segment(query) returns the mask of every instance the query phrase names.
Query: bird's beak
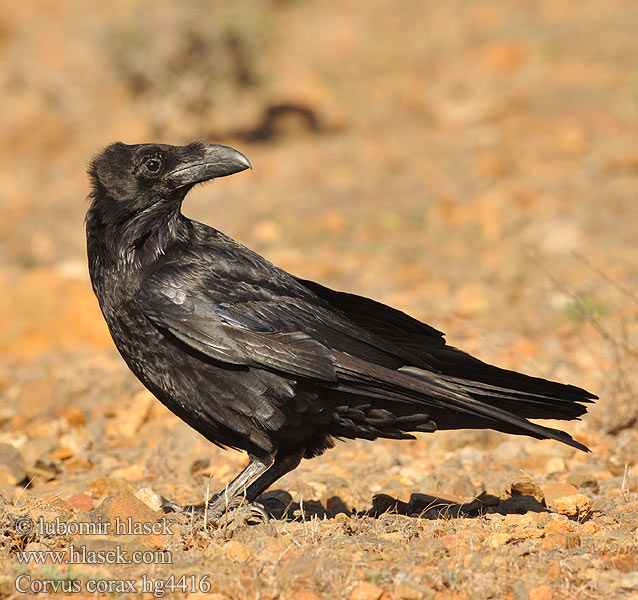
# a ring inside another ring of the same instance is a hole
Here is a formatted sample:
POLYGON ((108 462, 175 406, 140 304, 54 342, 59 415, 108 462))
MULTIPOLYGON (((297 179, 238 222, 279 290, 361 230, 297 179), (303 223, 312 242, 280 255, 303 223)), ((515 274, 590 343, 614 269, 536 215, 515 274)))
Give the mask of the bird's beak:
POLYGON ((204 145, 204 153, 200 153, 190 161, 183 162, 174 170, 167 174, 166 178, 174 189, 189 186, 215 178, 227 176, 248 169, 252 169, 252 165, 244 155, 235 149, 221 145, 204 145))

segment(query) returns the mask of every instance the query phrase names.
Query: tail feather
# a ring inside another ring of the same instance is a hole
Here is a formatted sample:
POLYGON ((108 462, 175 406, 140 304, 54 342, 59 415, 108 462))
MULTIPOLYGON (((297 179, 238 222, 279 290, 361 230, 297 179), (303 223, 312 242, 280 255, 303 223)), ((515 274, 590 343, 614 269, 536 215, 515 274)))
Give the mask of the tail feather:
MULTIPOLYGON (((540 439, 553 439, 587 452, 588 448, 575 440, 565 432, 533 423, 526 419, 545 419, 576 420, 588 410, 582 403, 590 403, 595 396, 579 388, 531 377, 485 365, 490 374, 496 375, 489 383, 484 381, 487 377, 484 371, 480 380, 444 374, 436 374, 440 379, 457 389, 460 393, 454 400, 457 407, 462 409, 466 416, 442 411, 431 416, 440 429, 479 428, 488 428, 509 433, 528 435, 540 439), (509 382, 512 387, 506 387, 509 382)), ((423 380, 432 381, 432 373, 415 367, 402 367, 400 371, 423 380)))
POLYGON ((477 382, 444 375, 441 378, 461 386, 470 395, 526 418, 570 420, 577 419, 587 412, 587 407, 579 402, 592 402, 590 398, 581 397, 574 399, 568 397, 530 392, 477 382))

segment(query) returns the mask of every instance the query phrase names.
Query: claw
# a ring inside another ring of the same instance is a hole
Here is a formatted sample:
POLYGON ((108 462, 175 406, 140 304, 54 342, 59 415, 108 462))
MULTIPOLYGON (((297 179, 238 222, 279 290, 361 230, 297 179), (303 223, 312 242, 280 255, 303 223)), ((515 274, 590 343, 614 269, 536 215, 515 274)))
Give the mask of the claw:
POLYGON ((246 502, 242 499, 238 499, 235 503, 226 504, 224 500, 217 497, 208 502, 208 506, 203 504, 195 505, 180 505, 161 496, 161 509, 166 513, 172 512, 191 515, 201 519, 206 518, 209 524, 218 526, 227 525, 238 520, 242 524, 246 524, 254 520, 267 524, 271 521, 264 507, 259 504, 251 504, 246 502))
POLYGON ((205 509, 205 504, 193 505, 180 505, 165 498, 160 496, 161 501, 161 505, 160 507, 163 512, 168 513, 172 512, 182 514, 194 514, 203 513, 205 509))
POLYGON ((216 516, 209 512, 208 519, 208 523, 216 527, 223 527, 231 524, 238 525, 245 525, 255 521, 267 524, 270 522, 269 516, 263 507, 255 504, 248 504, 244 503, 234 507, 230 507, 220 515, 216 516))
POLYGON ((254 516, 259 519, 265 524, 269 524, 270 520, 269 516, 265 508, 257 504, 250 504, 249 507, 250 510, 253 515, 254 516))

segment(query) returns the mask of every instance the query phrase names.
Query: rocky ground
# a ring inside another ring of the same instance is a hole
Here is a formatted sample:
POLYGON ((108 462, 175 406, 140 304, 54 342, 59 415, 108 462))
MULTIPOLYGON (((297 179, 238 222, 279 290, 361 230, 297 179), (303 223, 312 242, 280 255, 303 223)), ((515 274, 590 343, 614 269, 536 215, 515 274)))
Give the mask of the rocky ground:
POLYGON ((68 1, 0 5, 0 211, 0 598, 33 597, 43 586, 62 597, 179 597, 380 600, 638 598, 638 398, 638 201, 635 2, 619 0, 466 3, 289 1, 226 3, 88 3, 68 1), (549 424, 564 428, 593 450, 589 455, 555 443, 486 432, 443 432, 406 442, 348 442, 300 467, 277 483, 266 502, 281 518, 257 525, 205 527, 184 516, 167 518, 158 511, 160 495, 185 504, 203 501, 244 466, 245 456, 217 449, 174 417, 139 385, 114 350, 87 280, 82 222, 88 185, 83 171, 92 153, 114 140, 183 143, 198 138, 230 144, 247 154, 255 169, 193 191, 184 207, 186 214, 223 230, 295 274, 390 303, 446 332, 448 342, 505 367, 580 385, 601 396, 581 422, 549 424), (35 564, 39 551, 60 551, 61 563, 35 564), (123 553, 141 564, 112 564, 123 553))

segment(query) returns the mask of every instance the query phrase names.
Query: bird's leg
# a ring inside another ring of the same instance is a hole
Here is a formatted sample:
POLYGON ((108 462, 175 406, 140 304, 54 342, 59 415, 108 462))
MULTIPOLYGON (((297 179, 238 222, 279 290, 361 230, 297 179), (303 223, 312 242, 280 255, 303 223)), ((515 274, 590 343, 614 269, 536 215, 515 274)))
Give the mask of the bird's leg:
MULTIPOLYGON (((300 449, 293 453, 285 453, 280 451, 275 455, 274 460, 266 470, 262 472, 248 485, 237 492, 236 500, 240 501, 245 500, 245 504, 239 507, 249 517, 256 517, 268 522, 269 511, 262 508, 261 504, 254 504, 260 495, 275 482, 283 476, 297 467, 304 453, 304 449, 300 449)), ((208 514, 213 515, 221 513, 223 517, 228 510, 229 504, 223 496, 223 492, 210 501, 208 507, 208 514)), ((272 511, 278 515, 282 514, 287 507, 283 507, 283 511, 277 507, 272 511)), ((228 490, 239 477, 227 486, 228 490)))
MULTIPOLYGON (((209 520, 215 521, 238 506, 244 497, 248 488, 269 470, 274 465, 274 459, 271 455, 261 459, 249 454, 249 464, 219 493, 214 496, 207 504, 191 505, 182 506, 164 499, 162 509, 166 512, 195 513, 206 513, 209 520)), ((268 517, 262 507, 248 504, 245 508, 253 515, 267 521, 268 517)))
POLYGON ((299 464, 303 455, 303 451, 293 454, 277 454, 271 467, 250 484, 246 491, 246 499, 250 502, 254 501, 276 481, 292 470, 296 468, 299 464))
POLYGON ((274 498, 271 499, 259 500, 258 504, 255 503, 260 496, 265 491, 276 481, 284 475, 298 466, 303 454, 303 449, 294 454, 288 454, 278 453, 271 467, 262 474, 246 488, 243 497, 247 503, 246 507, 251 507, 253 510, 253 516, 257 516, 258 511, 254 510, 255 506, 265 513, 260 516, 267 522, 269 515, 279 519, 283 517, 287 511, 288 507, 274 498))

